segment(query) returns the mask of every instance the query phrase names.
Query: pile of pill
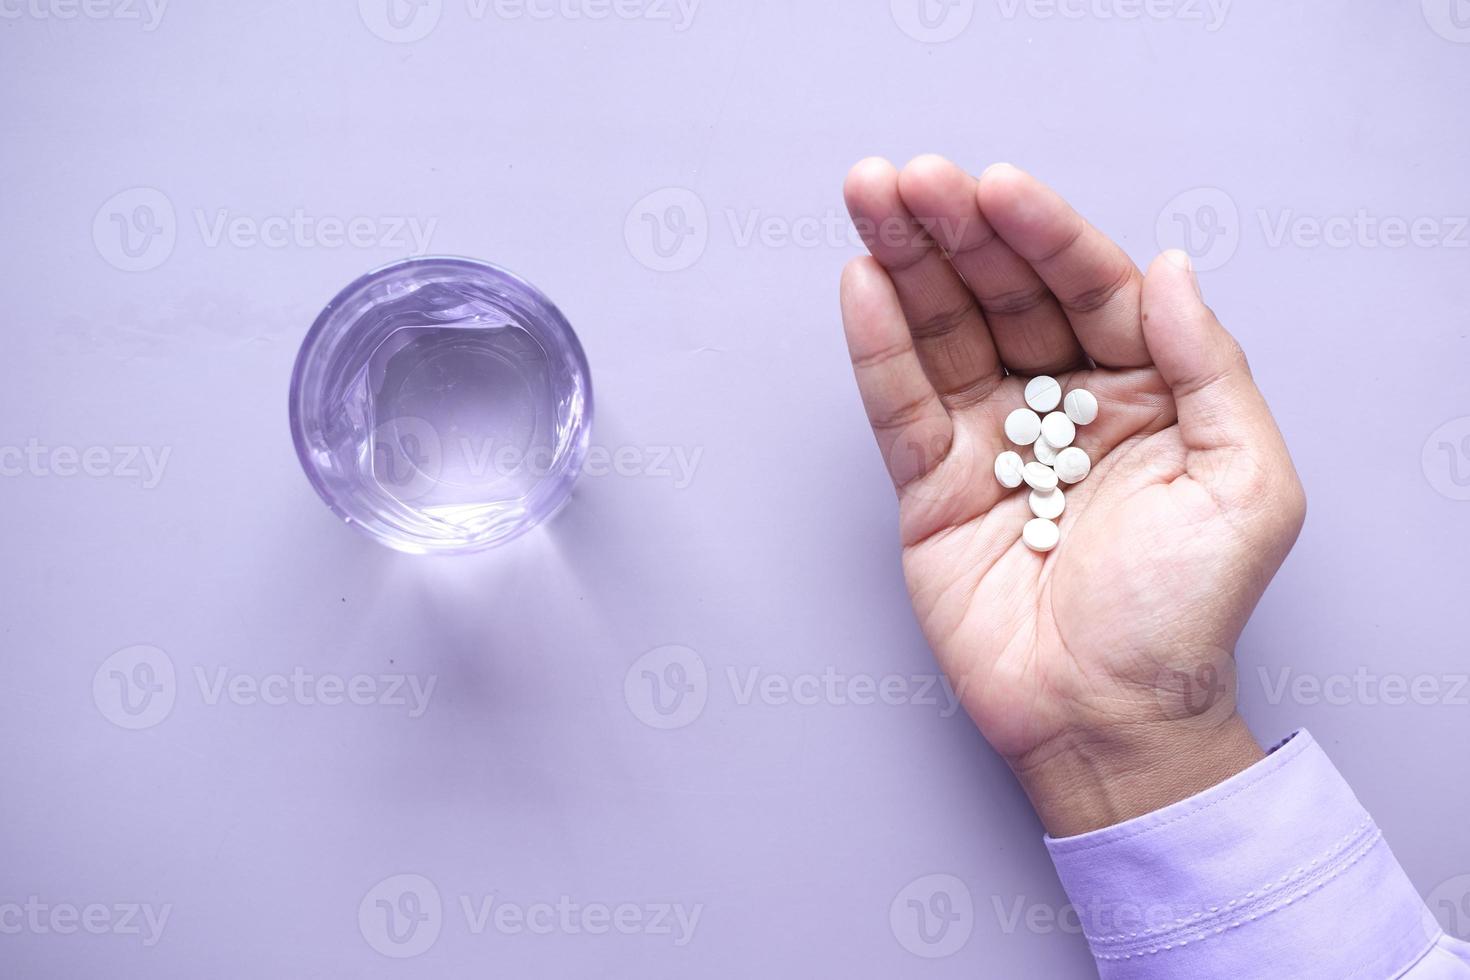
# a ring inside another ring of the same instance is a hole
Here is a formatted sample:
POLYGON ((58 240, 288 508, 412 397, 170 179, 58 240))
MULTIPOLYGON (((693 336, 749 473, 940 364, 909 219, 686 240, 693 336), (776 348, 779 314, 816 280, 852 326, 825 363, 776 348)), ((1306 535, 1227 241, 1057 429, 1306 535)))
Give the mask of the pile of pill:
POLYGON ((1073 389, 1063 397, 1061 385, 1052 377, 1038 376, 1025 385, 1024 397, 1028 407, 1011 411, 1004 423, 1005 436, 1016 446, 1031 446, 1035 459, 1027 463, 1016 451, 1005 450, 996 459, 994 469, 997 480, 1008 489, 1019 488, 1023 482, 1030 488, 1029 504, 1034 517, 1023 526, 1022 541, 1035 552, 1048 552, 1057 546, 1060 534, 1056 521, 1064 511, 1065 499, 1059 483, 1071 485, 1084 480, 1091 470, 1091 460, 1083 450, 1072 445, 1077 427, 1093 422, 1098 414, 1098 400, 1086 389, 1073 389))

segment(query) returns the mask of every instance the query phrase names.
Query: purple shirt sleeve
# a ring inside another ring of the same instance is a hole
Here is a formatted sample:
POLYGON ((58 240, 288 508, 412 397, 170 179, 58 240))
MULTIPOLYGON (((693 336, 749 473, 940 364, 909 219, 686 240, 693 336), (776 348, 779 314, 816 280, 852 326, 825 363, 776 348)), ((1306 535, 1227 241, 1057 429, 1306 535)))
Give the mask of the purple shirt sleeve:
POLYGON ((1142 817, 1078 836, 1046 841, 1104 980, 1292 978, 1296 980, 1447 980, 1470 977, 1470 946, 1446 936, 1413 888, 1378 829, 1318 744, 1302 730, 1257 764, 1205 792, 1142 817))

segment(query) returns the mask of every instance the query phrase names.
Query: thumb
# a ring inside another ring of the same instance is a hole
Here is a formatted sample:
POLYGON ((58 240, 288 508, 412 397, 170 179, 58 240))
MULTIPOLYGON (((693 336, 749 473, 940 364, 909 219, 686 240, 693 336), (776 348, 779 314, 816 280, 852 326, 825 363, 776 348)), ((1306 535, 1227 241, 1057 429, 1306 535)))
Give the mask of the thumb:
POLYGON ((1146 275, 1141 300, 1144 338, 1153 362, 1172 392, 1185 445, 1192 450, 1241 449, 1255 452, 1285 449, 1264 399, 1254 383, 1243 350, 1205 305, 1188 254, 1172 249, 1155 258, 1146 275))
POLYGON ((1146 274, 1141 299, 1144 339, 1156 368, 1173 393, 1182 440, 1190 454, 1186 466, 1190 475, 1208 488, 1217 501, 1260 515, 1265 539, 1283 555, 1301 529, 1307 503, 1286 446, 1264 398, 1252 378, 1243 350, 1205 304, 1187 253, 1173 249, 1156 258, 1146 274))

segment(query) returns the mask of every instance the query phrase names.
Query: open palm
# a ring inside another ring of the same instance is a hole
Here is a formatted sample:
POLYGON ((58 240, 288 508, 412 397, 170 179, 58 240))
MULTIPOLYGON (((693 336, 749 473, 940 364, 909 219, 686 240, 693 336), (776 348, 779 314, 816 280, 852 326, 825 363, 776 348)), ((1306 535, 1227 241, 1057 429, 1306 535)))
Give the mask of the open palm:
POLYGON ((845 186, 849 209, 872 254, 849 265, 842 287, 843 319, 860 392, 900 499, 904 571, 918 619, 936 655, 982 732, 1019 772, 1096 739, 1170 723, 1215 724, 1234 716, 1232 654, 1240 629, 1301 528, 1305 502, 1288 454, 1237 345, 1202 302, 1186 256, 1167 252, 1143 276, 1125 254, 1047 188, 1012 166, 995 166, 977 179, 938 157, 920 157, 900 173, 883 160, 866 160, 853 169, 845 186), (1102 408, 1095 423, 1079 429, 1076 442, 1094 462, 1090 476, 1066 492, 1059 546, 1043 556, 1024 547, 1019 532, 1030 514, 1024 490, 1006 490, 992 476, 993 459, 1007 447, 1002 420, 1023 403, 1024 382, 1039 373, 1094 392, 1102 408))

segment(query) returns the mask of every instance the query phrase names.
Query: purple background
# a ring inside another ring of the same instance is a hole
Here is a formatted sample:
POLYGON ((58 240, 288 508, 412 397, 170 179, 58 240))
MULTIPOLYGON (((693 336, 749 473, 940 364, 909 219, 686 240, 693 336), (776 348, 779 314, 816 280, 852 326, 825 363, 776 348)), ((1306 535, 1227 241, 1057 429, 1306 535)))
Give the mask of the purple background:
POLYGON ((25 0, 0 18, 3 365, 0 399, 4 680, 0 684, 0 975, 24 977, 855 976, 1092 976, 1083 940, 1050 920, 1064 901, 1025 799, 967 721, 917 697, 935 670, 909 610, 896 561, 894 505, 849 377, 836 308, 836 275, 856 249, 840 208, 841 175, 860 156, 942 152, 975 169, 1002 158, 1035 170, 1144 262, 1190 223, 1207 296, 1245 345, 1295 454, 1312 503, 1304 537, 1251 622, 1240 651, 1242 707, 1263 741, 1306 724, 1331 752, 1448 928, 1470 933, 1466 563, 1470 540, 1469 135, 1470 31, 1449 18, 1451 0, 1381 4, 1230 3, 1221 24, 1197 0, 1160 0, 1140 18, 1132 0, 936 5, 948 42, 913 27, 912 2, 700 2, 687 25, 630 0, 609 16, 443 0, 418 10, 418 41, 384 27, 384 1, 170 5, 156 24, 109 0, 70 20, 68 0, 25 0), (598 387, 594 444, 624 453, 623 472, 587 477, 555 523, 503 549, 462 560, 395 555, 336 523, 300 474, 286 427, 286 384, 298 342, 323 302, 361 271, 415 250, 394 223, 434 222, 429 249, 504 263, 548 291, 581 333, 598 387), (212 688, 220 673, 245 685, 296 671, 331 683, 401 674, 437 684, 420 718, 393 704, 261 703, 212 688), (636 933, 534 932, 465 917, 485 896, 512 905, 639 906, 636 933), (640 656, 675 643, 706 667, 703 712, 666 731, 642 697, 640 656), (375 903, 406 873, 432 882, 444 912, 396 948, 375 903), (357 246, 315 231, 276 247, 250 237, 297 213, 361 225, 357 246), (744 694, 755 678, 838 677, 809 704, 744 694), (933 899, 974 910, 928 946, 906 899, 933 899), (702 906, 691 942, 647 928, 657 904, 702 906), (152 946, 116 905, 170 914, 152 946), (896 703, 852 704, 865 678, 892 680, 896 703), (692 481, 660 474, 666 449, 698 458, 692 481), (153 699, 121 685, 142 658, 155 669, 153 699), (130 475, 143 450, 169 454, 160 479, 130 475), (53 918, 55 906, 94 916, 95 936, 53 918), (1418 220, 1419 240, 1393 248, 1393 222, 1418 220), (1311 228, 1335 216, 1347 237, 1319 243, 1311 228), (221 213, 239 227, 215 240, 221 213))

